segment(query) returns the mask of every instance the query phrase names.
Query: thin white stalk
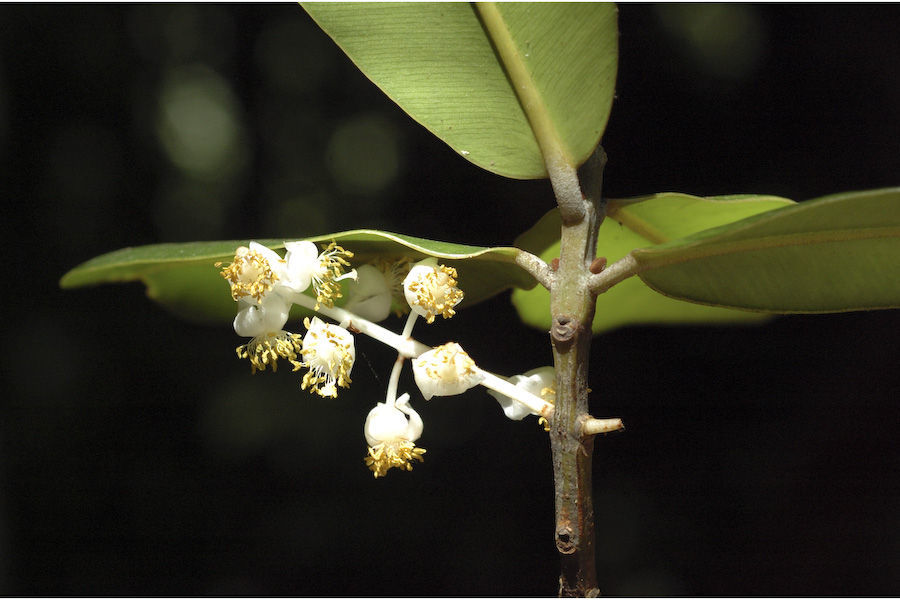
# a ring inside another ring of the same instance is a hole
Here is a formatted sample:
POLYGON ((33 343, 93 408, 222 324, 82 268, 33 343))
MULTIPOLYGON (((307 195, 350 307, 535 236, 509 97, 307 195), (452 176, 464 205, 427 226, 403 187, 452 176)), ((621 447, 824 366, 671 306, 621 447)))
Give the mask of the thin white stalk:
POLYGON ((411 339, 412 331, 414 327, 415 323, 419 316, 417 312, 411 311, 409 315, 401 336, 406 339, 411 339))
POLYGON ((408 358, 415 358, 432 348, 415 340, 404 337, 344 309, 335 307, 328 307, 320 305, 316 309, 316 300, 304 294, 293 294, 291 298, 294 303, 324 315, 339 323, 347 322, 349 328, 369 336, 383 343, 396 349, 401 356, 408 358))
POLYGON ((526 406, 533 412, 543 417, 548 418, 552 416, 554 409, 554 405, 549 403, 541 398, 523 389, 518 387, 501 377, 475 366, 474 369, 484 377, 480 383, 483 386, 519 401, 526 406))
MULTIPOLYGON (((434 349, 409 337, 404 337, 341 308, 321 306, 316 309, 316 300, 304 294, 293 294, 292 302, 324 315, 339 323, 348 322, 348 327, 373 338, 397 350, 399 355, 392 372, 387 398, 391 398, 390 392, 392 383, 395 395, 400 372, 398 365, 402 366, 402 360, 406 358, 416 358, 422 354, 434 349)), ((481 385, 522 402, 526 406, 539 415, 549 418, 553 414, 554 406, 537 396, 515 386, 499 376, 484 370, 476 366, 475 368, 483 377, 481 385)), ((416 320, 410 317, 404 330, 411 329, 410 324, 416 320)))
POLYGON ((396 399, 396 395, 398 387, 399 379, 405 359, 402 355, 400 354, 395 362, 389 379, 385 403, 390 406, 394 405, 396 399))

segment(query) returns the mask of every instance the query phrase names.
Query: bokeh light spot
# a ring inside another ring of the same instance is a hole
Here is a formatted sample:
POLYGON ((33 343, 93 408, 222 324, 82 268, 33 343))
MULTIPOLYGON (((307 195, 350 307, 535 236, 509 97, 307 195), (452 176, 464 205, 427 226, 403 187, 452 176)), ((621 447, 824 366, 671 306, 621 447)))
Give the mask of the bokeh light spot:
POLYGON ((157 121, 157 135, 171 161, 188 175, 202 180, 217 180, 230 179, 241 170, 246 160, 246 152, 243 145, 245 137, 239 116, 238 102, 228 84, 210 69, 200 65, 171 69, 164 81, 159 98, 157 121))
POLYGON ((753 6, 741 4, 687 4, 667 3, 656 7, 657 15, 665 31, 684 47, 688 56, 699 69, 715 77, 726 80, 740 80, 752 74, 760 62, 765 48, 765 34, 761 19, 753 6))

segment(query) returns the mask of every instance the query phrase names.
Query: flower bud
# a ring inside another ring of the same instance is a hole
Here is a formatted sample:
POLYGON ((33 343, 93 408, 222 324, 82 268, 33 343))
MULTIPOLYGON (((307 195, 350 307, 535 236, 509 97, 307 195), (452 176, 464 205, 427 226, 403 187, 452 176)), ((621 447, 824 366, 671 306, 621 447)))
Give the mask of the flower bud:
POLYGON ((350 281, 345 286, 347 300, 344 309, 372 322, 379 322, 390 316, 392 300, 392 293, 390 284, 382 271, 372 265, 364 265, 356 269, 357 275, 356 281, 350 281))
MULTIPOLYGON (((555 404, 555 371, 553 367, 547 366, 531 370, 521 375, 516 375, 509 378, 509 382, 526 391, 541 398, 551 404, 555 404)), ((515 399, 492 390, 487 391, 496 399, 507 417, 512 420, 520 420, 531 414, 539 414, 534 412, 521 402, 515 399)))
POLYGON ((415 380, 426 401, 433 396, 446 396, 460 394, 480 383, 483 377, 475 368, 475 363, 458 344, 450 342, 425 353, 413 360, 413 369, 415 380))

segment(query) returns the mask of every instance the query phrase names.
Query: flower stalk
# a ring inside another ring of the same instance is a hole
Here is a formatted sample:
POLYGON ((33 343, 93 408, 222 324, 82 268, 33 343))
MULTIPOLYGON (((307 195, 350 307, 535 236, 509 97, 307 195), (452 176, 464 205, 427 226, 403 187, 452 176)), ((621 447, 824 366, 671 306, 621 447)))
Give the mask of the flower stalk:
MULTIPOLYGON (((411 325, 415 320, 415 313, 411 313, 403 334, 399 335, 377 324, 367 320, 341 308, 321 305, 316 308, 317 300, 304 294, 294 294, 290 299, 296 304, 315 311, 336 321, 355 331, 373 338, 397 350, 400 357, 414 359, 434 349, 409 337, 407 333, 412 329, 411 325)), ((543 399, 511 384, 501 377, 475 366, 478 373, 485 377, 478 384, 511 397, 521 402, 543 417, 548 418, 553 414, 554 406, 543 399)))

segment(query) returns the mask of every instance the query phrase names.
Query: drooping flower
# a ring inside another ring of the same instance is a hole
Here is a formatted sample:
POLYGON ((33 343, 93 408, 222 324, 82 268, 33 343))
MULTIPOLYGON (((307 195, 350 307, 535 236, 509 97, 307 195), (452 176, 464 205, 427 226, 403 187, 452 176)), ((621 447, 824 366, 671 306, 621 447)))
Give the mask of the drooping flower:
POLYGON ((233 326, 238 335, 252 338, 249 342, 236 348, 237 356, 241 359, 248 359, 251 364, 252 373, 265 370, 267 366, 271 366, 274 372, 277 368, 277 362, 279 358, 295 363, 301 350, 300 335, 282 330, 288 318, 290 303, 276 295, 272 295, 263 302, 256 304, 240 303, 243 305, 234 320, 233 326))
POLYGON ((356 280, 347 283, 344 291, 347 299, 344 309, 372 322, 378 322, 384 320, 391 314, 392 297, 390 284, 383 272, 373 265, 364 265, 356 269, 357 276, 356 280))
MULTIPOLYGON (((531 370, 523 374, 510 377, 509 382, 526 391, 541 398, 551 404, 555 404, 556 393, 555 388, 556 383, 554 367, 547 366, 531 370)), ((507 417, 512 420, 520 420, 531 414, 538 415, 521 402, 513 398, 492 390, 487 391, 496 399, 507 417)))
POLYGON ((411 268, 403 283, 405 296, 412 311, 424 317, 430 325, 438 314, 448 319, 455 314, 454 307, 463 299, 464 293, 456 286, 457 280, 457 274, 456 269, 443 265, 437 265, 436 259, 431 258, 421 261, 411 268))
POLYGON ((422 435, 423 423, 418 413, 409 406, 409 394, 404 394, 393 403, 379 403, 369 412, 364 427, 364 434, 369 447, 365 462, 372 471, 375 478, 383 477, 392 467, 412 471, 412 460, 423 461, 424 449, 416 447, 414 443, 422 435))
POLYGON ((337 397, 337 386, 348 388, 351 382, 350 374, 355 358, 355 346, 352 334, 340 326, 326 323, 315 316, 311 321, 308 317, 303 320, 307 331, 303 339, 301 352, 303 357, 303 362, 293 362, 295 371, 305 367, 309 369, 302 379, 301 389, 307 389, 324 397, 337 397))
POLYGON ((433 396, 447 396, 460 394, 480 383, 484 376, 476 370, 474 362, 458 344, 451 342, 438 347, 421 355, 412 361, 415 380, 426 401, 433 396))

